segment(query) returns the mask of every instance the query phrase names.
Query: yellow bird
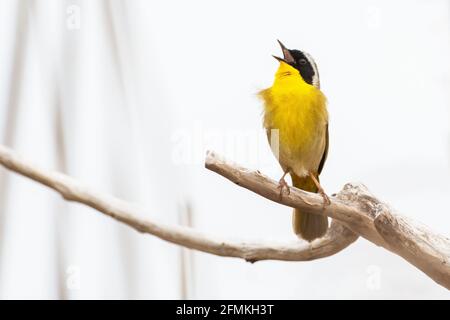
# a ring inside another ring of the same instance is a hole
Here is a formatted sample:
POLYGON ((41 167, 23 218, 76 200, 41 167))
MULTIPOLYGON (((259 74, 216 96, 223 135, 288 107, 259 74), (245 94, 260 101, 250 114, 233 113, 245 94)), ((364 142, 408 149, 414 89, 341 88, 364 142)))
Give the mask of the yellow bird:
MULTIPOLYGON (((284 179, 287 174, 291 175, 293 186, 311 192, 320 193, 323 197, 325 203, 329 204, 329 199, 319 182, 319 175, 323 168, 328 152, 328 114, 326 104, 326 98, 321 91, 318 70, 316 64, 311 56, 305 52, 287 49, 282 43, 278 41, 282 49, 284 58, 275 57, 280 63, 274 79, 273 85, 259 93, 264 102, 264 109, 263 124, 266 130, 269 142, 282 168, 284 173, 279 182, 280 198, 285 187, 289 193, 289 187, 284 179)), ((295 209, 293 215, 293 227, 295 234, 309 242, 327 233, 328 221, 327 217, 305 212, 295 209)))

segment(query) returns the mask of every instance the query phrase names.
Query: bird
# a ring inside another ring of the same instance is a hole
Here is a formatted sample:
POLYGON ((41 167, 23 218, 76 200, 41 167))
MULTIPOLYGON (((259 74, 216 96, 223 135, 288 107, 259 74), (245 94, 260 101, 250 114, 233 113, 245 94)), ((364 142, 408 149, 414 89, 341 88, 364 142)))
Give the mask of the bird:
MULTIPOLYGON (((284 190, 289 194, 290 190, 285 178, 289 173, 294 187, 307 191, 322 194, 324 206, 331 204, 329 198, 320 183, 319 178, 327 158, 329 145, 327 99, 320 89, 320 81, 317 65, 311 55, 303 51, 292 49, 288 49, 277 39, 284 57, 273 56, 279 63, 272 86, 257 93, 263 101, 263 123, 270 146, 283 170, 283 174, 278 184, 281 198, 284 190)), ((292 218, 293 231, 300 238, 310 242, 323 236, 328 228, 328 217, 295 209, 292 218)))

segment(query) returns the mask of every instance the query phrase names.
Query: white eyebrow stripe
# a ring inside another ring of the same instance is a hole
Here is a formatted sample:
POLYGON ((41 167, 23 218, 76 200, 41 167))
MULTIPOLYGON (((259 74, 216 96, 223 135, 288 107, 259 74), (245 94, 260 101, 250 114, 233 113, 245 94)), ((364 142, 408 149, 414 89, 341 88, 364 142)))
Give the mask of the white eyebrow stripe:
POLYGON ((316 64, 314 60, 311 55, 305 52, 303 52, 303 53, 309 62, 312 66, 314 71, 314 77, 313 75, 312 83, 316 88, 320 89, 320 81, 318 69, 316 64))

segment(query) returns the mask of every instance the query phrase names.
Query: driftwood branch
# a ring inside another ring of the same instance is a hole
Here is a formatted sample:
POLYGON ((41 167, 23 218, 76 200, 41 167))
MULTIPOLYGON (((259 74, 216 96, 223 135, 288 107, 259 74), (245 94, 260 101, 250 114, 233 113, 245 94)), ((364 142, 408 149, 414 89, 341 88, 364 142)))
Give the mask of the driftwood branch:
POLYGON ((140 232, 151 234, 169 242, 193 249, 221 256, 241 258, 251 262, 270 259, 292 261, 306 261, 330 256, 340 251, 356 240, 357 236, 337 223, 333 223, 328 233, 322 238, 310 244, 299 240, 285 243, 264 243, 260 241, 228 239, 202 233, 191 228, 177 225, 169 225, 144 218, 146 212, 141 208, 109 195, 90 189, 71 177, 60 173, 44 170, 23 159, 10 149, 0 145, 0 164, 13 171, 51 188, 60 193, 64 199, 84 204, 133 228, 140 232))
POLYGON ((348 184, 336 195, 331 198, 331 204, 324 208, 321 196, 292 188, 290 194, 280 198, 276 182, 257 171, 250 170, 224 160, 210 151, 207 155, 205 167, 227 178, 237 184, 266 198, 291 207, 297 207, 315 214, 321 214, 333 218, 330 229, 325 236, 310 243, 297 240, 285 243, 267 243, 219 238, 196 231, 191 228, 176 225, 172 226, 145 218, 145 211, 134 205, 109 195, 92 190, 67 175, 42 169, 21 158, 8 148, 0 145, 0 164, 13 171, 30 178, 57 191, 67 200, 85 204, 141 232, 150 234, 175 244, 216 255, 241 258, 251 262, 270 259, 293 261, 306 261, 330 256, 342 250, 352 243, 360 236, 399 255, 417 267, 438 283, 450 290, 450 239, 433 233, 425 227, 393 213, 389 207, 375 198, 362 184, 348 184))
POLYGON ((397 214, 386 204, 381 202, 368 191, 366 187, 360 184, 347 184, 339 194, 331 198, 331 205, 324 207, 322 196, 303 191, 292 187, 290 194, 285 194, 280 198, 277 182, 263 175, 259 171, 255 171, 244 168, 225 160, 212 152, 208 152, 206 160, 206 167, 230 180, 238 185, 254 192, 270 200, 292 207, 296 207, 309 212, 330 217, 340 222, 347 228, 375 244, 384 248, 400 256, 421 270, 435 281, 450 290, 450 239, 432 232, 426 227, 397 214))

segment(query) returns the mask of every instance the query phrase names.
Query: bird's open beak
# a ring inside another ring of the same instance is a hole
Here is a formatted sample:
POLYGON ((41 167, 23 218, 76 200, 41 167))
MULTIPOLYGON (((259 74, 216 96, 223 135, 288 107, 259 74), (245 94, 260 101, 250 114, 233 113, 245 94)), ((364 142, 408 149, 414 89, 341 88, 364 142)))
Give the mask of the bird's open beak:
POLYGON ((290 52, 281 42, 282 41, 277 40, 282 50, 284 59, 276 56, 272 56, 279 61, 282 61, 288 64, 294 64, 295 62, 295 60, 290 52))

